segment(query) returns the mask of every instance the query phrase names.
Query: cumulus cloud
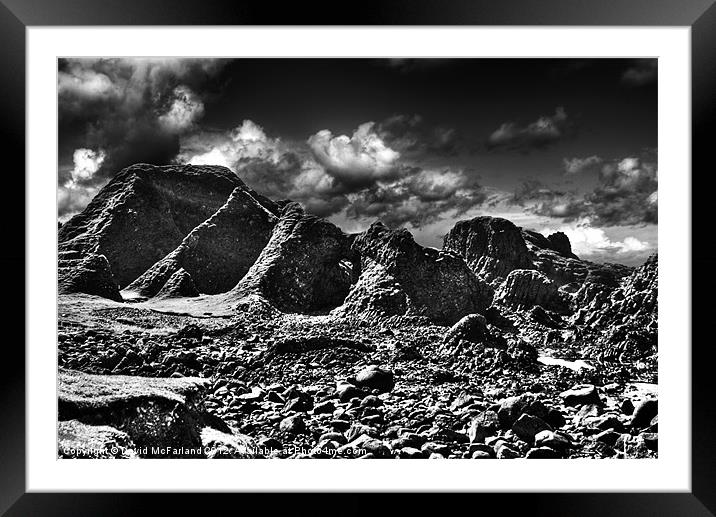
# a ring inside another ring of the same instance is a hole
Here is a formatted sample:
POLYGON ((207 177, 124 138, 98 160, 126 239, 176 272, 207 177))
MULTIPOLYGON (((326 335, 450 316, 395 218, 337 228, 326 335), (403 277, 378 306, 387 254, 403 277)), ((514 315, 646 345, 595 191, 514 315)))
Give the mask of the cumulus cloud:
POLYGON ((423 117, 417 114, 411 115, 400 114, 392 116, 375 124, 375 131, 386 144, 405 155, 430 155, 446 156, 455 155, 463 149, 463 143, 456 130, 452 128, 427 123, 423 117))
POLYGON ((355 188, 368 187, 377 181, 394 178, 398 173, 398 161, 400 153, 387 146, 383 140, 374 130, 374 122, 367 122, 359 126, 350 137, 346 135, 334 136, 330 130, 326 129, 318 132, 308 138, 307 142, 317 162, 321 164, 332 177, 349 188, 355 188))
POLYGON ((563 159, 563 165, 564 173, 570 175, 588 172, 598 171, 600 167, 604 162, 602 158, 596 155, 592 155, 584 158, 580 158, 576 157, 563 159))
POLYGON ((70 173, 72 183, 78 183, 92 179, 94 175, 100 168, 106 157, 106 153, 102 150, 96 151, 84 148, 80 148, 75 150, 73 154, 73 162, 74 166, 70 173))
POLYGON ((626 69, 621 76, 622 83, 628 86, 637 87, 655 83, 658 76, 658 59, 642 59, 636 61, 634 65, 626 69))
POLYGON ((177 162, 197 164, 220 164, 231 168, 248 184, 263 194, 276 199, 287 198, 301 202, 309 212, 322 216, 331 216, 341 213, 348 219, 380 219, 392 226, 411 224, 417 227, 435 219, 447 212, 460 213, 483 202, 486 197, 474 172, 466 169, 436 168, 426 169, 416 164, 403 161, 400 153, 385 142, 371 121, 360 125, 351 135, 335 135, 328 129, 320 131, 301 142, 284 141, 267 135, 263 128, 252 121, 246 120, 230 132, 200 132, 183 137, 177 162))
POLYGON ((569 134, 571 130, 571 125, 564 107, 557 107, 554 114, 550 116, 542 116, 532 123, 523 126, 513 122, 504 123, 488 137, 487 146, 489 150, 513 150, 523 152, 530 152, 531 150, 545 148, 554 144, 569 134))
POLYGON ((607 164, 602 168, 599 178, 599 184, 592 193, 586 196, 586 201, 589 205, 594 222, 601 225, 622 225, 658 222, 658 214, 657 191, 658 187, 657 166, 655 162, 646 161, 639 157, 629 157, 607 164))
POLYGON ((515 192, 512 198, 512 202, 537 215, 564 219, 570 221, 586 218, 595 226, 617 226, 647 224, 656 224, 658 220, 658 182, 655 155, 652 151, 647 151, 641 156, 633 156, 615 160, 606 161, 596 157, 564 160, 565 170, 568 174, 573 174, 597 167, 598 171, 598 184, 593 190, 580 196, 575 192, 565 192, 546 187, 536 180, 525 181, 515 192))

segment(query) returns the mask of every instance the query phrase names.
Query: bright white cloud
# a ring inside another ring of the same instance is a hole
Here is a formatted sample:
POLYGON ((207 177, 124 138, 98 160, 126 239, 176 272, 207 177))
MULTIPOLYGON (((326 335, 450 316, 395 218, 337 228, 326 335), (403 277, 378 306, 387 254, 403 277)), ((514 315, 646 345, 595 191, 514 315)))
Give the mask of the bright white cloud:
POLYGON ((177 158, 178 161, 195 165, 223 165, 236 172, 240 170, 242 161, 252 159, 260 159, 277 165, 285 148, 279 139, 268 138, 262 127, 250 120, 244 120, 242 124, 227 133, 199 133, 188 137, 182 140, 182 149, 177 158))
POLYGON ((322 130, 311 136, 307 142, 318 162, 326 168, 328 172, 344 182, 355 183, 368 182, 383 178, 391 177, 394 173, 400 153, 387 146, 374 130, 374 122, 367 122, 359 126, 350 138, 346 135, 334 136, 330 130, 322 130))
POLYGON ((73 154, 73 161, 74 167, 70 173, 71 178, 70 182, 75 183, 90 180, 99 169, 106 158, 104 150, 95 151, 91 149, 81 148, 75 150, 73 154))
POLYGON ((611 240, 603 229, 590 226, 588 221, 582 221, 569 225, 564 225, 555 229, 546 228, 539 232, 544 235, 548 235, 557 231, 561 231, 567 235, 571 243, 572 249, 577 255, 587 257, 595 255, 602 255, 606 252, 612 253, 623 254, 648 250, 651 248, 649 242, 643 241, 633 236, 628 236, 621 240, 611 240))

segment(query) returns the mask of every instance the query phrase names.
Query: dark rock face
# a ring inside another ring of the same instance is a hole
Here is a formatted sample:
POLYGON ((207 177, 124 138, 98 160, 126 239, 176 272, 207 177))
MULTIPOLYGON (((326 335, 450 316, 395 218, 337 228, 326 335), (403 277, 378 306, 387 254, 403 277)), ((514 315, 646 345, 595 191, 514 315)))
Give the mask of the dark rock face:
POLYGON ((350 316, 365 320, 378 320, 393 317, 426 317, 436 323, 451 324, 467 314, 479 312, 491 304, 492 289, 484 282, 475 277, 462 259, 452 254, 418 245, 407 230, 391 230, 381 223, 374 223, 369 229, 355 238, 352 247, 353 252, 360 257, 360 275, 343 305, 333 313, 337 316, 350 316))
POLYGON ((224 205, 234 189, 239 188, 251 193, 261 205, 271 212, 277 212, 277 207, 273 202, 254 193, 229 169, 216 166, 160 166, 138 164, 129 167, 117 174, 97 195, 84 210, 63 225, 58 233, 60 251, 75 251, 105 255, 120 289, 125 287, 178 246, 190 232, 224 205))
POLYGON ((299 203, 291 203, 285 206, 269 241, 253 265, 239 283, 228 293, 230 298, 239 298, 253 293, 264 298, 281 310, 289 312, 309 312, 337 306, 344 300, 350 287, 351 265, 347 262, 349 243, 344 233, 334 225, 318 217, 306 215, 299 203))
POLYGON ((535 306, 550 307, 556 306, 560 302, 556 285, 543 274, 537 271, 531 270, 518 269, 511 272, 497 291, 495 297, 495 302, 512 307, 531 307, 535 306))
POLYGON ((58 294, 81 293, 91 294, 118 301, 122 301, 118 286, 113 276, 107 259, 102 255, 92 253, 88 254, 72 251, 61 251, 58 256, 58 294))
POLYGON ((548 235, 547 238, 550 242, 552 244, 552 248, 561 255, 567 257, 577 259, 578 257, 572 253, 571 244, 567 235, 562 232, 555 232, 555 233, 548 235))
POLYGON ((466 221, 461 221, 456 224, 445 237, 443 249, 454 252, 463 257, 470 268, 476 275, 489 281, 505 277, 512 271, 516 269, 530 269, 534 267, 528 253, 528 250, 519 228, 506 219, 482 216, 466 221))
POLYGON ((156 295, 173 275, 183 268, 190 276, 197 291, 206 294, 215 294, 227 291, 234 287, 254 263, 269 240, 272 231, 278 219, 275 215, 264 207, 245 188, 236 188, 223 206, 210 217, 195 228, 184 238, 178 247, 144 273, 127 287, 127 291, 135 292, 141 296, 150 297, 156 295))
MULTIPOLYGON (((590 353, 605 359, 612 359, 649 354, 656 350, 658 333, 658 308, 657 304, 658 284, 658 256, 655 254, 629 276, 623 279, 619 287, 611 291, 593 296, 590 303, 578 310, 572 319, 574 323, 585 326, 595 332, 595 344, 588 349, 590 353)), ((589 287, 586 283, 582 290, 586 291, 589 287)), ((586 298, 586 293, 577 293, 586 298)))

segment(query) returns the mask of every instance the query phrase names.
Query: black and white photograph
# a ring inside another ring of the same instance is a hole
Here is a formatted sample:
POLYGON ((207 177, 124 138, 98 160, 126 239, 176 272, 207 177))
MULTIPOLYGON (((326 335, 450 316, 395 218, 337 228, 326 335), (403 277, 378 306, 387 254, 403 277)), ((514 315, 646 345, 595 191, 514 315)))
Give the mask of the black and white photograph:
POLYGON ((290 58, 64 57, 57 60, 57 270, 58 458, 352 459, 658 459, 658 58, 290 58))

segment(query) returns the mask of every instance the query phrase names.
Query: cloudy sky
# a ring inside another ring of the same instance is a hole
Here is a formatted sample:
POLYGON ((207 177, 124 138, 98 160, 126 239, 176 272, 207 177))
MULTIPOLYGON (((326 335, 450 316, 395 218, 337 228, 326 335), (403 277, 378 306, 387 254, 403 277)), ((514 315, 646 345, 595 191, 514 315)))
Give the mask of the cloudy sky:
POLYGON ((423 245, 441 247, 442 237, 458 220, 481 215, 504 216, 520 226, 547 233, 560 229, 569 235, 575 252, 585 259, 639 264, 657 248, 657 60, 609 59, 382 59, 252 59, 121 59, 60 59, 58 66, 59 142, 58 171, 59 220, 63 221, 83 209, 101 187, 123 168, 136 162, 218 164, 231 168, 249 185, 271 198, 298 200, 312 213, 329 218, 348 232, 360 231, 378 218, 392 227, 408 227, 423 245))

